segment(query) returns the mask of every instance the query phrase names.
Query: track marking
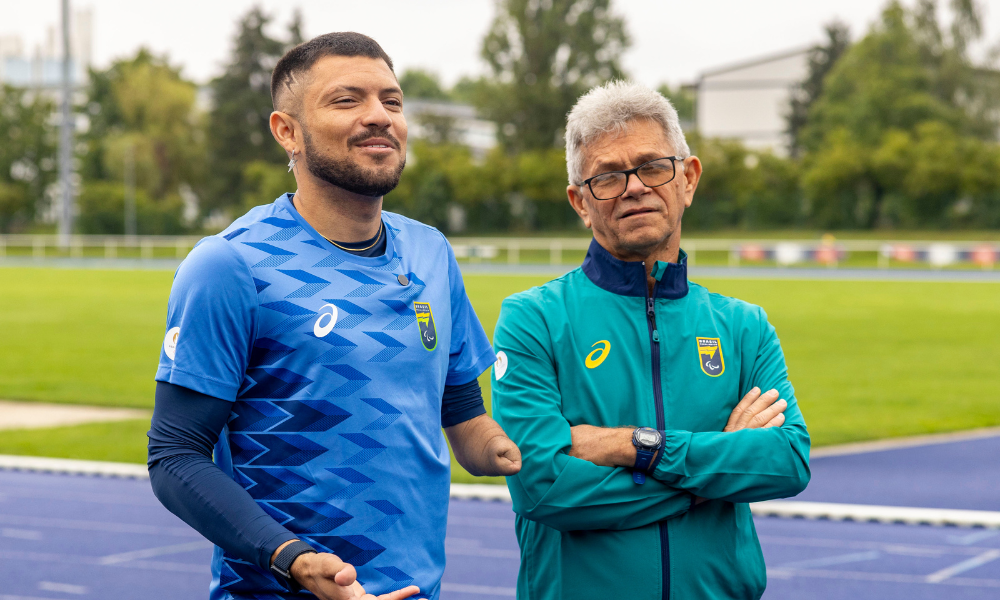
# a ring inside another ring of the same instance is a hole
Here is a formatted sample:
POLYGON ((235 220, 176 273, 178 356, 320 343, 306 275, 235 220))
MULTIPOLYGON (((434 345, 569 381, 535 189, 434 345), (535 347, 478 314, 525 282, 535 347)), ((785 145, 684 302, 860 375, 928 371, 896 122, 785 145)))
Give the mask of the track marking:
POLYGON ((926 577, 927 583, 941 583, 953 576, 970 570, 993 561, 1000 557, 1000 550, 991 550, 931 574, 926 577))
POLYGON ((4 528, 0 530, 0 537, 27 540, 43 540, 42 532, 37 531, 20 529, 4 528))
POLYGON ((939 545, 892 543, 843 539, 759 535, 760 541, 770 544, 805 547, 857 549, 855 550, 878 550, 888 554, 933 558, 949 555, 973 556, 992 548, 962 547, 939 545))
POLYGON ((973 527, 1000 528, 1000 512, 975 510, 945 509, 815 502, 779 500, 750 503, 752 513, 761 516, 800 517, 810 519, 822 519, 914 524, 946 525, 973 527))
POLYGON ((442 582, 440 590, 449 592, 471 594, 469 595, 499 596, 516 597, 516 588, 496 587, 442 582))
POLYGON ((13 595, 0 595, 0 600, 57 600, 53 598, 32 597, 13 595))
POLYGON ((1000 531, 992 530, 987 530, 960 536, 949 536, 945 539, 950 543, 961 545, 970 545, 976 542, 994 537, 1000 535, 1000 531))
POLYGON ((114 565, 135 560, 175 554, 185 553, 211 547, 213 545, 206 541, 198 541, 184 544, 179 544, 152 548, 116 554, 104 556, 98 559, 98 563, 102 565, 114 565))
MULTIPOLYGON (((778 571, 776 575, 779 578, 787 578, 789 573, 797 577, 880 582, 920 584, 928 584, 926 576, 887 573, 812 569, 804 569, 796 571, 778 571)), ((950 585, 968 587, 1000 588, 1000 579, 961 578, 955 577, 941 581, 939 585, 950 585)), ((773 572, 769 570, 768 575, 773 572)))
POLYGON ((38 583, 39 590, 80 595, 86 594, 88 591, 87 587, 80 585, 42 581, 38 583))
POLYGON ((448 517, 448 525, 465 526, 481 528, 491 528, 514 529, 514 519, 507 519, 479 517, 448 517))
POLYGON ((801 561, 785 564, 780 566, 775 570, 792 570, 831 566, 836 565, 873 560, 880 558, 883 555, 878 551, 872 551, 853 553, 821 558, 801 561))
POLYGON ((162 535, 184 537, 196 537, 201 538, 200 534, 187 527, 164 527, 96 521, 33 517, 0 514, 0 524, 17 525, 44 528, 65 529, 91 531, 99 531, 109 533, 119 533, 149 535, 157 536, 162 535))
POLYGON ((1000 427, 992 427, 955 432, 904 437, 873 441, 844 444, 816 448, 811 450, 810 459, 834 456, 841 456, 900 449, 921 446, 926 446, 990 438, 1000 436, 1000 427))
MULTIPOLYGON (((0 559, 9 562, 18 562, 66 564, 70 564, 119 568, 202 574, 208 574, 208 565, 207 560, 204 564, 163 562, 161 561, 146 561, 134 560, 126 562, 104 565, 96 557, 48 553, 0 550, 0 559)), ((5 600, 1 596, 0 600, 5 600)))

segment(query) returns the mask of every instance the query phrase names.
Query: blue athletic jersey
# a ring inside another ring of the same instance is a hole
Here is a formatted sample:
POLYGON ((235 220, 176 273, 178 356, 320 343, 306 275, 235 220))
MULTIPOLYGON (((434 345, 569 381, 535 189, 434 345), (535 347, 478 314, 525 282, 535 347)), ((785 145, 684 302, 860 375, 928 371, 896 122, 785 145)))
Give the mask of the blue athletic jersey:
MULTIPOLYGON (((156 379, 234 402, 232 414, 214 450, 217 465, 241 484, 269 515, 321 551, 330 551, 355 566, 366 591, 378 595, 415 583, 425 597, 438 598, 445 561, 444 544, 450 485, 449 452, 441 430, 441 400, 444 386, 471 382, 495 361, 493 350, 469 302, 452 249, 440 231, 396 214, 382 212, 388 243, 383 257, 358 257, 338 249, 316 232, 296 211, 288 194, 241 217, 222 233, 202 240, 177 270, 168 307, 167 330, 156 379)), ((212 565, 211 600, 291 598, 270 574, 216 547, 212 565)))

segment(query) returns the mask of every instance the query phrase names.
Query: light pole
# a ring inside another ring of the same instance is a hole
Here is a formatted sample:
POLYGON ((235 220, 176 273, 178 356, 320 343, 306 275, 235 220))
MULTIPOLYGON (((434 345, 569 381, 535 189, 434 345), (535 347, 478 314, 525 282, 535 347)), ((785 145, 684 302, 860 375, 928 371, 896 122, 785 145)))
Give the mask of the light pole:
POLYGON ((62 95, 59 162, 61 197, 61 202, 59 216, 59 245, 63 248, 69 248, 73 217, 73 184, 72 180, 73 164, 73 124, 71 120, 72 81, 71 64, 70 27, 69 0, 61 0, 63 53, 62 68, 62 95))

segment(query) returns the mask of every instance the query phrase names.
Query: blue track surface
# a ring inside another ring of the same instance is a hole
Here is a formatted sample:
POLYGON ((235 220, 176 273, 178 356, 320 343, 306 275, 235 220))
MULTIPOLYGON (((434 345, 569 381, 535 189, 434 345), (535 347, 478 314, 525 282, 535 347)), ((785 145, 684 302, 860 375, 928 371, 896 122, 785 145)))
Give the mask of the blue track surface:
MULTIPOLYGON (((158 505, 146 481, 0 471, 0 600, 111 599, 173 600, 207 598, 210 544, 158 505)), ((1000 531, 992 530, 759 518, 757 526, 769 572, 767 599, 971 599, 1000 599, 1000 531)), ((1000 509, 1000 436, 971 441, 814 459, 812 484, 799 500, 990 510, 1000 509)), ((448 558, 443 597, 452 600, 513 597, 519 558, 510 505, 498 502, 452 501, 446 545, 448 558)))

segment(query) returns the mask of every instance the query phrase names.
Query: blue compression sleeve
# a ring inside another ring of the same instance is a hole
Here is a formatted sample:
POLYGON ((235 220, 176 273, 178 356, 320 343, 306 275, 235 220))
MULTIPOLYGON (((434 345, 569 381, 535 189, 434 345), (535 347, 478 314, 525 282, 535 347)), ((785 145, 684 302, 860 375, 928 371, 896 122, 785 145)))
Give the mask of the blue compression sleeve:
POLYGON ((477 379, 473 380, 465 384, 451 386, 446 385, 443 392, 441 415, 442 427, 449 427, 469 420, 486 413, 481 388, 477 379))
POLYGON ((268 515, 240 485, 222 471, 212 460, 213 448, 229 418, 233 403, 168 383, 158 382, 148 446, 148 465, 153 492, 164 506, 213 543, 240 558, 253 563, 267 572, 272 554, 283 543, 297 537, 268 515))

